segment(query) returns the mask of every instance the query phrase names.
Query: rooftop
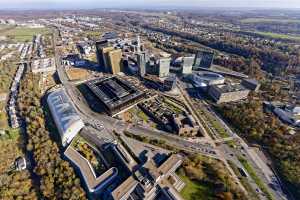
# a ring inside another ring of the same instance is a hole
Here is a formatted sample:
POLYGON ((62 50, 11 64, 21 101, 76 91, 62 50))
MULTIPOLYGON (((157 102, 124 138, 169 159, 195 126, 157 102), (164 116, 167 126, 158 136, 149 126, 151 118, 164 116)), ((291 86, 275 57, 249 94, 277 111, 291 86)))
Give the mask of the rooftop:
POLYGON ((109 77, 111 78, 98 79, 92 80, 86 83, 86 84, 102 103, 111 110, 123 105, 124 104, 141 97, 145 94, 144 93, 135 88, 132 84, 126 81, 120 79, 116 77, 109 77))
POLYGON ((117 173, 117 169, 113 167, 108 170, 101 175, 102 176, 97 177, 90 163, 78 152, 70 146, 69 146, 65 152, 64 153, 67 158, 79 168, 82 175, 87 186, 89 191, 93 192, 103 187, 108 183, 109 179, 116 177, 117 173))
POLYGON ((70 127, 74 124, 81 120, 80 116, 79 116, 74 107, 72 103, 67 96, 64 89, 60 89, 55 91, 50 94, 49 95, 47 100, 49 105, 53 106, 53 111, 56 119, 62 129, 63 133, 64 132, 70 127))
POLYGON ((228 93, 242 91, 246 90, 246 88, 240 84, 224 84, 220 85, 214 85, 214 87, 218 89, 221 93, 228 93))

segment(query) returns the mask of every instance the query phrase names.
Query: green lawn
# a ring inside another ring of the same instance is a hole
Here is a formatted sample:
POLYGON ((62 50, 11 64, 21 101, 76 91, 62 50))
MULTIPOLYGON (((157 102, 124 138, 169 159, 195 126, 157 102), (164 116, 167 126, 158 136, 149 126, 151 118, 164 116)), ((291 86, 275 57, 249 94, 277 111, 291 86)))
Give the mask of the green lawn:
POLYGON ((16 42, 21 42, 32 41, 32 37, 37 34, 46 34, 50 32, 50 30, 46 28, 30 28, 20 27, 16 27, 16 28, 6 31, 2 33, 0 33, 0 36, 6 36, 16 42))
POLYGON ((254 170, 250 164, 249 165, 248 161, 241 157, 238 158, 241 163, 245 169, 252 178, 257 185, 261 190, 264 194, 265 193, 268 200, 275 200, 274 196, 270 193, 268 189, 264 183, 256 174, 254 170))
POLYGON ((212 200, 214 199, 212 191, 213 190, 210 186, 206 184, 198 183, 189 179, 188 177, 181 174, 179 174, 179 176, 185 183, 186 184, 182 191, 180 193, 185 200, 212 200))
POLYGON ((203 111, 202 113, 208 121, 214 128, 222 138, 226 138, 230 136, 229 135, 226 131, 226 130, 222 124, 221 123, 217 118, 207 111, 205 110, 201 110, 203 111))

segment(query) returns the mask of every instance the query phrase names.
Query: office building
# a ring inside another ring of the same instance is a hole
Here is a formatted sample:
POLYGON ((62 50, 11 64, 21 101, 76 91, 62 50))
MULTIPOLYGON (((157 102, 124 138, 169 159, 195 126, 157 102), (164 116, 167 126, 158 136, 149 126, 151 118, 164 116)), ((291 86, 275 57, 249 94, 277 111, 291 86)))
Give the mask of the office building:
POLYGON ((158 73, 159 77, 167 77, 169 75, 170 65, 171 59, 169 58, 160 58, 158 68, 158 73))
POLYGON ((210 68, 212 64, 214 56, 214 53, 213 52, 205 51, 198 51, 195 58, 194 67, 195 69, 202 68, 210 68))
POLYGON ((89 88, 96 96, 104 106, 105 110, 111 115, 120 111, 128 106, 129 106, 135 103, 145 96, 145 94, 141 91, 140 91, 134 86, 130 83, 126 81, 120 79, 116 77, 112 77, 110 78, 105 78, 92 80, 87 82, 86 84, 89 88))
POLYGON ((183 57, 182 62, 182 74, 191 74, 192 72, 192 68, 194 63, 195 57, 196 56, 191 56, 187 57, 183 57))
POLYGON ((165 91, 169 91, 173 90, 176 86, 176 76, 171 76, 167 77, 164 81, 164 85, 163 83, 164 89, 165 91))
POLYGON ((100 67, 105 67, 104 57, 103 50, 106 47, 108 47, 108 42, 107 40, 104 40, 96 42, 96 54, 98 63, 100 67))
POLYGON ((151 158, 138 169, 128 178, 119 186, 112 192, 112 198, 115 200, 143 199, 144 200, 166 199, 182 200, 182 198, 176 189, 172 184, 168 183, 168 179, 170 176, 174 176, 176 170, 181 166, 182 162, 182 157, 177 154, 172 154, 166 161, 159 166, 158 167, 151 158))
POLYGON ((139 75, 142 77, 144 77, 146 73, 146 53, 138 53, 137 56, 137 62, 139 69, 139 75))
POLYGON ((113 74, 116 74, 122 71, 123 71, 122 66, 122 53, 121 49, 115 49, 107 52, 108 64, 106 67, 107 67, 107 72, 109 72, 113 74))
POLYGON ((211 97, 217 102, 215 103, 221 103, 232 102, 242 100, 247 98, 250 91, 240 84, 222 84, 220 85, 215 85, 209 86, 208 92, 211 97))
POLYGON ((110 69, 110 63, 109 59, 108 54, 110 51, 114 50, 114 47, 106 47, 102 49, 102 59, 104 64, 102 65, 104 66, 99 66, 103 69, 104 69, 105 72, 111 72, 110 69))

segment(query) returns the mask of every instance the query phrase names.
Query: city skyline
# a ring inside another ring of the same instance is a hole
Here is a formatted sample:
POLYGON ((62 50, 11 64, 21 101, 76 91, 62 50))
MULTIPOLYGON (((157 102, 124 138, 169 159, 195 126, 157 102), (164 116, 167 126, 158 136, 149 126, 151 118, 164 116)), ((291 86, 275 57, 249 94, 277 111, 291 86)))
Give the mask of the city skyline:
POLYGON ((287 9, 285 8, 295 9, 300 8, 300 2, 297 0, 288 0, 284 2, 280 0, 268 0, 264 1, 256 0, 247 0, 243 1, 235 0, 228 0, 225 2, 221 0, 188 0, 183 2, 179 0, 154 0, 150 2, 147 2, 143 0, 132 0, 129 5, 128 1, 120 0, 87 0, 83 3, 82 1, 78 0, 61 0, 63 1, 55 0, 48 0, 44 1, 34 0, 14 0, 8 1, 0 0, 2 9, 16 9, 20 10, 25 9, 80 9, 103 8, 153 8, 157 9, 162 8, 177 8, 175 9, 184 8, 277 8, 275 9, 282 8, 287 9))

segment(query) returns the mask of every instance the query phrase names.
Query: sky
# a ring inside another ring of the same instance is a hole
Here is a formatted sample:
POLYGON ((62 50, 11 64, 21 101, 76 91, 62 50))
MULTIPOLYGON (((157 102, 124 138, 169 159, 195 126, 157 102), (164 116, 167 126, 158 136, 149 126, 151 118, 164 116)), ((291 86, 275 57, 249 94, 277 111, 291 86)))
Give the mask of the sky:
POLYGON ((84 8, 82 9, 97 8, 202 8, 213 7, 220 8, 224 7, 229 8, 275 8, 300 8, 300 0, 0 0, 1 9, 77 9, 84 8))

